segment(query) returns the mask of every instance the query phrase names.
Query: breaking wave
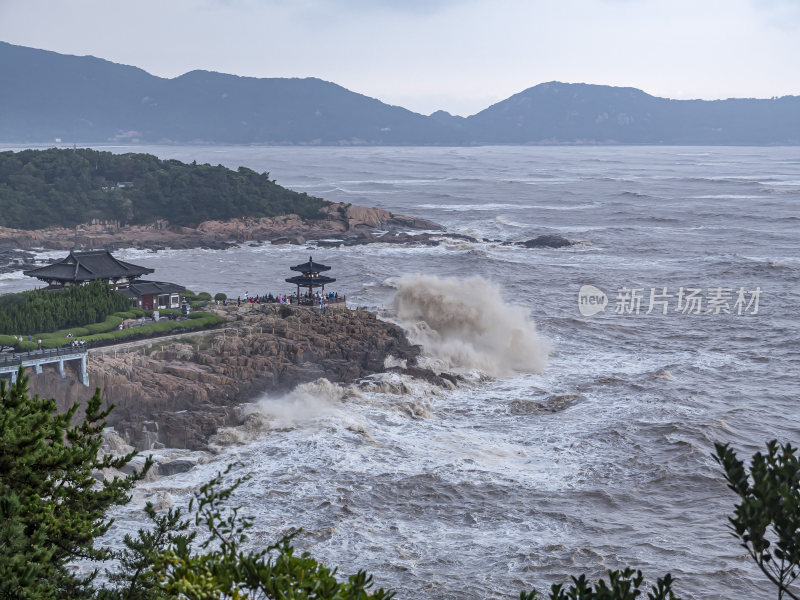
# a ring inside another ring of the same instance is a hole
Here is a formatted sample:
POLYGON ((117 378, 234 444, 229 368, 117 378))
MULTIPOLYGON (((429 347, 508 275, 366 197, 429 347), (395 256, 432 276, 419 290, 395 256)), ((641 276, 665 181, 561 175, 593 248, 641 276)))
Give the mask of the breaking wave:
POLYGON ((210 447, 217 452, 228 446, 248 443, 262 436, 264 432, 286 430, 304 427, 322 428, 335 424, 349 426, 354 418, 343 405, 343 400, 359 392, 350 388, 345 388, 322 378, 315 381, 299 385, 287 394, 277 397, 266 394, 261 399, 245 408, 242 425, 220 428, 210 441, 210 447))
POLYGON ((478 276, 465 279, 447 278, 417 274, 403 276, 394 282, 397 289, 392 305, 397 323, 405 329, 412 343, 421 344, 427 354, 438 362, 442 369, 457 369, 478 370, 493 376, 503 376, 518 372, 540 373, 544 371, 551 345, 538 334, 526 308, 507 304, 502 299, 499 286, 478 276))

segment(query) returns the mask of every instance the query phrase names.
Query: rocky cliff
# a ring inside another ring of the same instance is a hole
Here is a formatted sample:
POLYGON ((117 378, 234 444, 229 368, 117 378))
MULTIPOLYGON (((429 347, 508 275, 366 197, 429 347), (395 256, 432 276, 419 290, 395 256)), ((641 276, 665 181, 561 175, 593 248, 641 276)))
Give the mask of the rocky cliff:
MULTIPOLYGON (((420 347, 411 345, 398 327, 381 321, 365 310, 331 309, 324 315, 312 310, 278 305, 248 305, 216 308, 230 320, 226 328, 167 340, 154 340, 89 351, 90 388, 83 387, 75 376, 62 379, 55 370, 29 376, 31 391, 45 397, 55 397, 62 408, 87 398, 99 387, 105 400, 116 405, 108 421, 127 442, 141 449, 164 446, 194 449, 204 448, 217 427, 238 424, 240 419, 239 405, 267 392, 279 393, 302 383, 324 378, 334 382, 349 382, 383 370, 386 357, 393 356, 413 366, 420 347)), ((412 366, 407 372, 415 376, 438 377, 412 366)))
POLYGON ((217 248, 246 241, 271 241, 275 243, 303 243, 308 240, 345 236, 354 236, 379 230, 440 229, 438 225, 422 219, 394 214, 380 208, 340 204, 331 204, 325 208, 327 218, 315 220, 305 220, 296 215, 273 217, 232 219, 227 221, 206 221, 193 228, 172 226, 168 221, 160 220, 148 225, 121 226, 116 222, 98 222, 81 225, 75 228, 54 227, 30 231, 0 227, 0 248, 19 249, 46 248, 59 250, 101 248, 111 249, 137 247, 142 248, 182 248, 205 247, 217 248))

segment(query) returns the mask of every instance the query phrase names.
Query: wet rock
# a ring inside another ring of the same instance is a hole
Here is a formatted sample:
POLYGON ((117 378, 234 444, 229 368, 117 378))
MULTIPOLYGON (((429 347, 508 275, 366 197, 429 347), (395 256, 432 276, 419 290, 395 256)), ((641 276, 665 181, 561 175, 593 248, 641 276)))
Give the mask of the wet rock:
POLYGON ((174 226, 163 220, 147 225, 121 225, 117 222, 95 222, 73 228, 53 227, 30 231, 19 230, 0 227, 0 248, 15 249, 45 248, 67 250, 75 248, 107 248, 111 250, 121 248, 201 248, 223 249, 250 241, 270 241, 275 244, 286 243, 303 244, 310 240, 320 240, 355 234, 414 229, 441 230, 440 225, 421 219, 393 214, 382 209, 337 203, 326 206, 323 210, 325 217, 306 221, 297 215, 287 215, 276 217, 248 217, 219 221, 205 221, 194 227, 174 226))
POLYGON ((161 476, 169 476, 181 473, 187 472, 195 466, 195 462, 187 459, 177 459, 168 462, 158 463, 158 474, 161 476))
POLYGON ((561 236, 547 234, 549 235, 542 235, 538 237, 519 243, 527 248, 559 248, 573 245, 571 241, 561 236))
MULTIPOLYGON (((307 309, 273 304, 248 304, 244 306, 211 307, 230 319, 229 330, 207 332, 166 344, 157 340, 128 353, 92 352, 89 360, 90 388, 84 387, 75 377, 61 378, 55 369, 30 377, 31 391, 45 397, 57 397, 63 410, 77 400, 84 402, 98 386, 105 403, 116 405, 107 420, 123 440, 141 450, 150 450, 161 444, 175 448, 203 449, 219 427, 239 425, 242 418, 239 406, 267 392, 281 393, 322 377, 334 382, 350 382, 384 370, 384 360, 390 355, 412 366, 421 349, 409 343, 404 334, 398 327, 377 319, 373 313, 361 310, 331 309, 325 316, 307 309)), ((447 378, 424 373, 419 376, 447 378)))
POLYGON ((518 400, 512 401, 509 405, 509 412, 513 415, 537 415, 552 414, 560 412, 576 404, 580 400, 580 395, 574 394, 566 394, 562 395, 551 395, 542 401, 524 400, 518 400))
POLYGON ((439 387, 455 387, 463 379, 458 376, 447 373, 437 373, 429 369, 413 366, 404 368, 396 367, 387 370, 410 376, 416 379, 420 379, 439 387))
POLYGON ((0 274, 10 272, 34 268, 36 266, 34 253, 19 250, 9 249, 0 249, 0 274))

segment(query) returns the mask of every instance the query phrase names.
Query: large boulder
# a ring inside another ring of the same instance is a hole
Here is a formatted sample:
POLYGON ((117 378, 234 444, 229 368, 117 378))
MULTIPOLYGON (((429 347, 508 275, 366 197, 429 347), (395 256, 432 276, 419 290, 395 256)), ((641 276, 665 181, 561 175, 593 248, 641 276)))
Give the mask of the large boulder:
POLYGON ((559 248, 573 245, 571 241, 559 235, 546 234, 520 243, 527 248, 559 248))

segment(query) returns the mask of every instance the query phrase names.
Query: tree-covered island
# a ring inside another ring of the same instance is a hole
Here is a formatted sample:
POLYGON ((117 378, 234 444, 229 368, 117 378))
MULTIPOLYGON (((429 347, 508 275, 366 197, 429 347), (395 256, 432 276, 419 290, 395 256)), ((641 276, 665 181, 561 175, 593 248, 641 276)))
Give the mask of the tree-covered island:
POLYGON ((305 219, 317 219, 325 216, 321 209, 330 203, 324 200, 284 188, 269 178, 269 173, 258 173, 243 166, 234 171, 221 165, 186 164, 176 160, 162 160, 150 154, 116 154, 84 148, 74 149, 46 149, 0 152, 0 226, 18 229, 40 229, 52 226, 72 227, 95 220, 117 221, 122 225, 142 225, 164 218, 174 225, 191 227, 208 220, 225 220, 243 217, 269 217, 296 214, 305 219))

